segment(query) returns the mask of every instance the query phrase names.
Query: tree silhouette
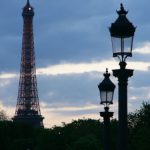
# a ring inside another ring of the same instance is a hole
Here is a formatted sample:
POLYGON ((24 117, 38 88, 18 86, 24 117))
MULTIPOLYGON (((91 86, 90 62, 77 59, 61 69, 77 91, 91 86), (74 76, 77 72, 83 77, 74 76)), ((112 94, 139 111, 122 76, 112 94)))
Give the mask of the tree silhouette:
MULTIPOLYGON (((5 150, 25 150, 29 149, 32 150, 52 150, 50 149, 59 150, 103 150, 103 124, 100 120, 88 119, 78 119, 80 120, 75 120, 68 124, 63 123, 62 126, 56 126, 50 129, 41 129, 35 128, 27 124, 15 123, 11 121, 0 121, 0 149, 5 150)), ((129 124, 129 150, 150 150, 150 103, 143 103, 140 109, 134 112, 129 114, 128 120, 129 124)), ((112 120, 111 123, 111 150, 117 150, 117 136, 118 120, 112 120)))

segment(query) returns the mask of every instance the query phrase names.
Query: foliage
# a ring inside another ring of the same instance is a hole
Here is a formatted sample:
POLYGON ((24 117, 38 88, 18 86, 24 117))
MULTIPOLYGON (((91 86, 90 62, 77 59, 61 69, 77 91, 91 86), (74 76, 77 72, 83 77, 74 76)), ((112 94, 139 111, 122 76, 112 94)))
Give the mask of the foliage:
POLYGON ((41 134, 38 139, 37 146, 40 149, 45 150, 49 149, 62 150, 74 150, 76 149, 81 150, 79 149, 85 150, 83 149, 89 150, 87 149, 88 147, 91 148, 91 146, 93 150, 100 150, 100 147, 102 147, 102 138, 101 140, 102 125, 99 120, 95 120, 90 119, 86 120, 82 120, 74 121, 72 123, 68 124, 63 124, 63 126, 62 127, 58 127, 56 126, 51 129, 45 129, 44 133, 42 130, 41 134))
POLYGON ((130 137, 130 149, 132 150, 134 149, 139 150, 143 149, 141 150, 150 150, 150 103, 146 102, 148 103, 145 102, 140 109, 141 110, 138 110, 133 113, 129 114, 128 120, 129 120, 130 137))
MULTIPOLYGON (((103 150, 103 123, 98 120, 88 119, 81 119, 76 121, 72 121, 72 123, 66 124, 64 122, 62 126, 56 126, 50 129, 38 129, 26 124, 13 123, 12 121, 0 121, 0 146, 2 150, 28 150, 26 149, 35 150, 78 150, 103 150)), ((138 110, 133 113, 129 114, 128 121, 129 119, 129 150, 149 150, 150 148, 150 110, 150 103, 143 103, 142 107, 138 110)), ((116 150, 117 138, 117 132, 118 120, 111 120, 111 149, 116 150)))
POLYGON ((88 136, 84 136, 80 138, 74 142, 73 143, 67 150, 92 150, 90 149, 95 150, 99 150, 99 145, 100 147, 99 142, 95 136, 96 135, 86 135, 88 136))
POLYGON ((65 124, 61 127, 56 126, 50 129, 41 129, 33 128, 32 126, 25 124, 14 123, 10 121, 0 121, 0 145, 3 150, 25 150, 28 148, 31 150, 47 150, 51 149, 60 150, 73 150, 78 149, 78 150, 82 149, 82 150, 86 149, 87 150, 92 148, 94 150, 101 150, 102 144, 102 136, 101 138, 102 130, 102 123, 98 120, 86 119, 88 120, 83 120, 73 121, 73 122, 69 124, 65 124))

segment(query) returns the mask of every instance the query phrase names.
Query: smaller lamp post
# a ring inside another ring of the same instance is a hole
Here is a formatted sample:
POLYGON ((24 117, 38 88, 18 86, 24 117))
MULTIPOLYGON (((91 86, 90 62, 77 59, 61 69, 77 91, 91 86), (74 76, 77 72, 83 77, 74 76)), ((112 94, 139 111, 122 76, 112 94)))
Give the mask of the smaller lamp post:
POLYGON ((115 86, 112 81, 111 81, 109 77, 110 77, 110 74, 108 73, 108 69, 106 69, 106 73, 104 73, 104 79, 98 86, 100 93, 100 97, 101 101, 100 103, 104 105, 104 110, 105 110, 104 112, 100 112, 100 116, 103 117, 104 123, 104 150, 110 150, 110 133, 109 129, 110 125, 110 117, 114 116, 113 115, 113 112, 109 112, 109 105, 112 104, 113 104, 113 98, 115 87, 115 86))

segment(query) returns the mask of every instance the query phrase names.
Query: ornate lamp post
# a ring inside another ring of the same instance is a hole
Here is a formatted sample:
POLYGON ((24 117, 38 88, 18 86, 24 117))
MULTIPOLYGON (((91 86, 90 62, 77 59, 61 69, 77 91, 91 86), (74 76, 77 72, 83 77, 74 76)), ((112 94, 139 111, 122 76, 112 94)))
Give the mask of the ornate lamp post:
POLYGON ((118 82, 119 89, 118 91, 119 97, 118 107, 119 111, 119 133, 118 142, 119 150, 126 150, 128 149, 127 134, 128 131, 127 124, 127 84, 128 78, 132 76, 133 74, 133 70, 129 69, 126 69, 126 58, 128 57, 132 57, 132 52, 134 33, 136 28, 133 25, 127 18, 126 16, 128 12, 124 9, 123 5, 122 3, 119 11, 117 11, 117 12, 119 16, 115 22, 111 24, 111 27, 109 28, 112 40, 113 56, 114 57, 118 57, 120 61, 119 66, 120 64, 120 69, 113 70, 113 75, 118 78, 119 84, 118 82))
POLYGON ((113 104, 113 98, 115 86, 112 82, 109 77, 111 75, 107 72, 109 71, 106 68, 106 73, 104 75, 105 78, 104 79, 98 86, 100 93, 101 102, 100 103, 104 105, 104 110, 105 110, 104 112, 100 112, 100 116, 103 117, 104 121, 104 150, 110 150, 110 134, 109 130, 110 122, 110 117, 114 116, 113 115, 113 112, 109 112, 109 105, 112 104, 113 104))

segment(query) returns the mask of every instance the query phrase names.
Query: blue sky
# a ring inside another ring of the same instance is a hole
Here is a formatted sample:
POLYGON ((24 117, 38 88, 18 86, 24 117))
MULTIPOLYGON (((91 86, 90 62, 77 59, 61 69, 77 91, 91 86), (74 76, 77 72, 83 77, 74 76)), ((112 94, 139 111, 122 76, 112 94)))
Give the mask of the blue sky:
MULTIPOLYGON (((133 111, 141 106, 142 101, 149 101, 150 97, 150 22, 148 17, 150 1, 148 0, 139 1, 133 0, 112 0, 110 1, 96 0, 30 0, 31 4, 35 8, 34 27, 34 31, 36 58, 37 74, 38 88, 42 115, 45 117, 44 122, 46 127, 50 127, 54 125, 59 125, 63 122, 69 122, 73 119, 84 118, 99 118, 99 111, 103 111, 103 107, 99 105, 99 92, 97 86, 98 83, 102 81, 105 68, 108 67, 110 71, 119 67, 117 59, 112 58, 112 51, 110 35, 108 29, 112 22, 114 22, 117 17, 116 10, 120 8, 120 3, 123 2, 125 8, 129 11, 128 16, 129 20, 137 27, 134 42, 133 57, 128 59, 128 63, 127 67, 134 69, 134 76, 129 79, 128 96, 129 94, 129 112, 133 111)), ((22 31, 23 23, 21 13, 22 13, 22 9, 26 3, 26 0, 2 0, 0 7, 0 16, 1 20, 0 27, 0 109, 4 109, 11 118, 14 114, 18 91, 19 74, 21 55, 22 31)), ((115 116, 117 117, 117 89, 115 90, 114 105, 111 106, 111 110, 115 112, 115 116)), ((111 76, 111 80, 117 85, 117 79, 111 76)))

